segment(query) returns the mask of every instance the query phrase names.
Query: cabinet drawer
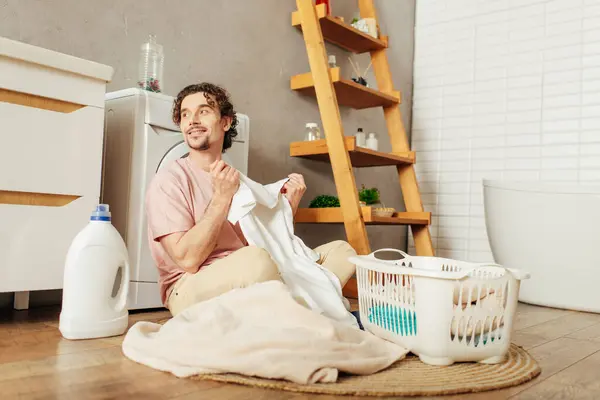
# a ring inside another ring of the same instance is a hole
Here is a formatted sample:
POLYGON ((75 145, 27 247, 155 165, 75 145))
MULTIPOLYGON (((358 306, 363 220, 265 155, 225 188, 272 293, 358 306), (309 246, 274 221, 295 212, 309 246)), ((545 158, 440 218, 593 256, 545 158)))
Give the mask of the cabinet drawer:
POLYGON ((0 102, 0 186, 0 190, 80 195, 99 195, 100 189, 104 114, 103 109, 92 107, 85 107, 70 113, 64 113, 0 102))
POLYGON ((114 68, 104 65, 46 49, 0 37, 0 89, 5 89, 14 92, 30 94, 47 98, 60 100, 85 106, 90 105, 103 108, 106 83, 112 79, 114 68))
POLYGON ((88 224, 90 215, 98 202, 98 197, 89 196, 79 198, 61 207, 52 207, 0 204, 0 273, 0 292, 59 289, 63 287, 64 266, 68 249, 78 232, 88 224))

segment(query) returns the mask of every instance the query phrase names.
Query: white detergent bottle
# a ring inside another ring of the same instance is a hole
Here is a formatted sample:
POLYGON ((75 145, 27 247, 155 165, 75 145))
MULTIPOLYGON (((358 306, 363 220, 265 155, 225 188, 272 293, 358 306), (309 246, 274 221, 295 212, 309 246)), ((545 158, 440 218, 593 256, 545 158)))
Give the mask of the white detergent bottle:
POLYGON ((100 204, 92 214, 88 224, 74 239, 67 253, 64 277, 62 304, 59 325, 60 333, 67 339, 87 339, 120 335, 124 333, 128 325, 127 299, 130 279, 128 254, 126 246, 122 238, 111 222, 111 215, 108 204, 100 204))

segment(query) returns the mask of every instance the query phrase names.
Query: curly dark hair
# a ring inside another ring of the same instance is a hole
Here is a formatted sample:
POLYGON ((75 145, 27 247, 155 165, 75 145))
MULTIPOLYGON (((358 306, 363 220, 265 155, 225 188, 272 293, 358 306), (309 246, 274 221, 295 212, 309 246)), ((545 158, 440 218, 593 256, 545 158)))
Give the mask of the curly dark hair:
POLYGON ((181 121, 181 105, 184 99, 188 96, 196 93, 203 92, 208 104, 212 107, 215 107, 215 103, 210 96, 214 96, 214 98, 217 102, 221 117, 231 117, 231 127, 225 132, 222 153, 232 146, 233 139, 238 135, 237 129, 238 123, 238 119, 232 103, 231 103, 229 93, 223 88, 217 85, 205 82, 202 83, 189 85, 180 91, 174 101, 172 113, 173 122, 178 126, 181 121))

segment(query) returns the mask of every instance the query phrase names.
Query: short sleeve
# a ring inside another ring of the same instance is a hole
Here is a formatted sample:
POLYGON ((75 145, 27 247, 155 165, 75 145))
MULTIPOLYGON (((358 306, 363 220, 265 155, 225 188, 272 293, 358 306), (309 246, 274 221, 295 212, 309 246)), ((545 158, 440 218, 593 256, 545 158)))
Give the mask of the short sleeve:
POLYGON ((157 241, 160 237, 177 232, 183 232, 187 231, 193 227, 195 223, 192 209, 188 200, 185 195, 186 191, 189 193, 189 189, 179 182, 176 177, 170 174, 164 174, 155 176, 146 194, 145 204, 148 223, 148 229, 153 240, 157 241))

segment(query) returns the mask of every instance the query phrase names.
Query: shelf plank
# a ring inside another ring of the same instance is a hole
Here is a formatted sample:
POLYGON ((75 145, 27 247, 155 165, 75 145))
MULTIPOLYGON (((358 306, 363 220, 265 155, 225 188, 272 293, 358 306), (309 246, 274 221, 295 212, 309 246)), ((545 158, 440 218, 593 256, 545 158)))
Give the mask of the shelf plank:
MULTIPOLYGON (((324 40, 337 46, 343 49, 358 54, 388 48, 387 36, 380 39, 368 35, 337 18, 326 15, 325 4, 316 6, 319 21, 324 40)), ((300 15, 298 11, 292 12, 292 25, 302 31, 300 15)))
MULTIPOLYGON (((401 101, 400 93, 396 91, 388 93, 378 91, 355 82, 351 80, 345 79, 340 76, 340 67, 329 69, 339 105, 350 107, 356 109, 363 109, 377 107, 387 107, 399 104, 401 101)), ((292 76, 290 83, 290 88, 304 95, 315 97, 315 91, 313 79, 311 72, 292 76)))
MULTIPOLYGON (((431 212, 397 212, 391 217, 381 217, 373 215, 372 207, 361 207, 362 214, 365 224, 370 225, 430 225, 431 221, 431 212)), ((295 223, 307 223, 311 224, 322 223, 332 224, 337 223, 343 223, 342 209, 338 207, 333 208, 302 208, 298 209, 295 219, 295 223)))
MULTIPOLYGON (((360 147, 356 145, 356 139, 353 135, 344 137, 346 149, 348 150, 351 161, 352 167, 368 167, 415 164, 415 152, 411 151, 402 153, 386 153, 372 150, 364 147, 360 147)), ((290 144, 290 156, 295 157, 299 157, 317 161, 331 163, 326 140, 321 140, 298 142, 294 142, 290 144)))
POLYGON ((0 190, 0 204, 35 206, 54 207, 62 207, 80 198, 80 195, 71 195, 47 193, 0 190))

